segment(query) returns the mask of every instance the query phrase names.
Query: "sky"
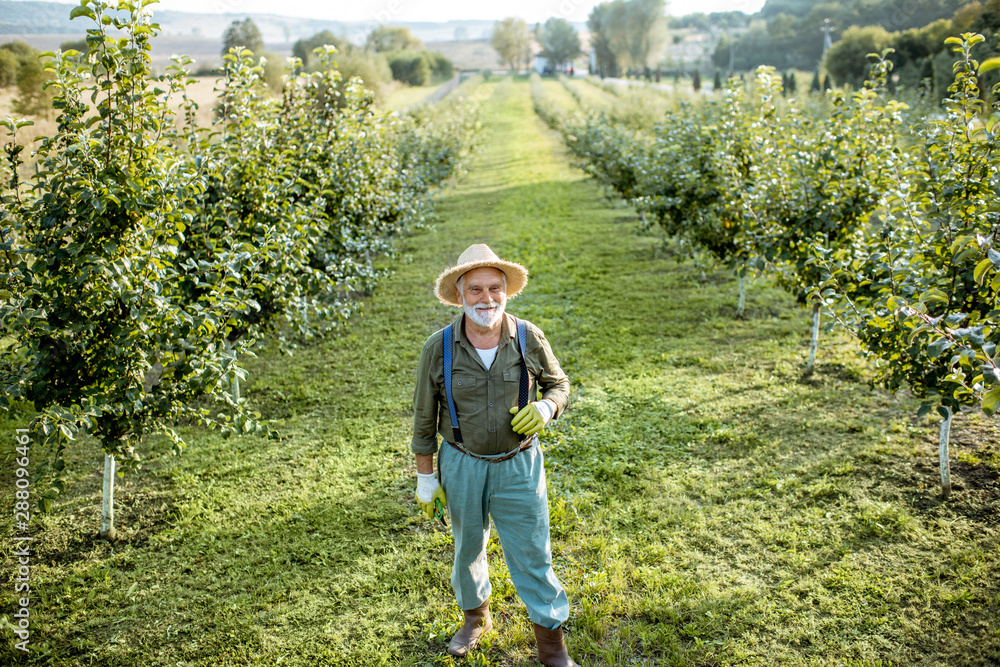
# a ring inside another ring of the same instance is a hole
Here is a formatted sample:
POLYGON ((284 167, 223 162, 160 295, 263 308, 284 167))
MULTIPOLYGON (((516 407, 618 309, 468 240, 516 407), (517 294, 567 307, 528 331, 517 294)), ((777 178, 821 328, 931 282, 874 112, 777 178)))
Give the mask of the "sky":
MULTIPOLYGON (((521 17, 530 23, 541 22, 553 17, 565 18, 571 21, 585 21, 591 9, 602 0, 505 0, 501 2, 477 2, 473 0, 354 0, 347 2, 340 0, 326 1, 306 0, 227 0, 161 0, 152 9, 185 11, 200 13, 249 13, 272 14, 332 20, 385 23, 421 21, 440 22, 455 19, 474 19, 497 20, 510 16, 521 17)), ((668 0, 667 13, 676 17, 695 12, 707 12, 738 10, 750 14, 759 10, 765 0, 668 0)), ((79 4, 77 0, 55 0, 69 4, 79 4)))

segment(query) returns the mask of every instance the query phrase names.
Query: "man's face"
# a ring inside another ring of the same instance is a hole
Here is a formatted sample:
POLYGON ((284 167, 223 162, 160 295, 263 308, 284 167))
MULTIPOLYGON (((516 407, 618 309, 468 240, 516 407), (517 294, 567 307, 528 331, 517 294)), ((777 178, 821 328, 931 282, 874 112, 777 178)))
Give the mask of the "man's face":
POLYGON ((459 297, 467 315, 478 325, 489 328, 498 322, 502 316, 505 308, 506 298, 505 276, 501 270, 487 267, 481 267, 468 272, 463 275, 459 289, 459 297))

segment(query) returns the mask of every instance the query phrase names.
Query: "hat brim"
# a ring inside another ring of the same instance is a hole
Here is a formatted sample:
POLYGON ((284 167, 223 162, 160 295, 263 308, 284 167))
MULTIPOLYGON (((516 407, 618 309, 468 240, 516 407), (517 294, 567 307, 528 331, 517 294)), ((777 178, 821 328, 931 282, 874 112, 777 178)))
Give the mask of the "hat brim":
POLYGON ((525 287, 528 277, 528 270, 521 264, 501 259, 493 260, 475 261, 457 265, 442 272, 438 277, 435 284, 435 294, 442 303, 457 307, 461 307, 456 288, 457 281, 464 274, 477 268, 494 268, 503 272, 507 278, 507 299, 513 298, 518 295, 525 287))

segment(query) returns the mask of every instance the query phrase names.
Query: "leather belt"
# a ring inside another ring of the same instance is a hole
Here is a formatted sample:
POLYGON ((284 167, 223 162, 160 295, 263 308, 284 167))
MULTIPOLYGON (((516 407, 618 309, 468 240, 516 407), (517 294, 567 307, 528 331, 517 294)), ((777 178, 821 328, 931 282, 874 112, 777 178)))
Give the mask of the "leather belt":
POLYGON ((446 442, 459 451, 472 457, 481 460, 493 463, 509 460, 521 452, 531 447, 537 439, 537 433, 529 438, 521 442, 518 448, 512 450, 496 458, 487 457, 475 454, 469 451, 464 446, 446 440, 446 442))

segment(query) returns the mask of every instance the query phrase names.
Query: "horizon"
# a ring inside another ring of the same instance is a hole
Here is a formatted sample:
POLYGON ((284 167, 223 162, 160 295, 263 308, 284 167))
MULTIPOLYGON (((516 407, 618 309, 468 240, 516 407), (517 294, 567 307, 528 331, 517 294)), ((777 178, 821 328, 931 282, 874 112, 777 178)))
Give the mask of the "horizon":
MULTIPOLYGON (((572 22, 586 22, 588 15, 602 0, 550 0, 543 4, 534 0, 510 0, 503 5, 504 11, 498 12, 494 3, 470 3, 459 0, 361 0, 349 3, 318 3, 307 0, 285 0, 277 11, 273 3, 262 0, 171 0, 160 0, 151 6, 155 16, 156 12, 171 11, 199 14, 260 14, 351 23, 385 24, 422 22, 441 23, 452 21, 498 21, 511 16, 520 17, 530 24, 543 22, 549 18, 564 18, 572 22)), ((753 14, 760 10, 766 0, 676 0, 668 3, 664 14, 677 17, 699 12, 708 13, 730 11, 741 11, 746 14, 753 14)), ((80 4, 77 0, 43 0, 71 6, 80 4)), ((13 2, 24 2, 32 0, 9 0, 13 2)))

